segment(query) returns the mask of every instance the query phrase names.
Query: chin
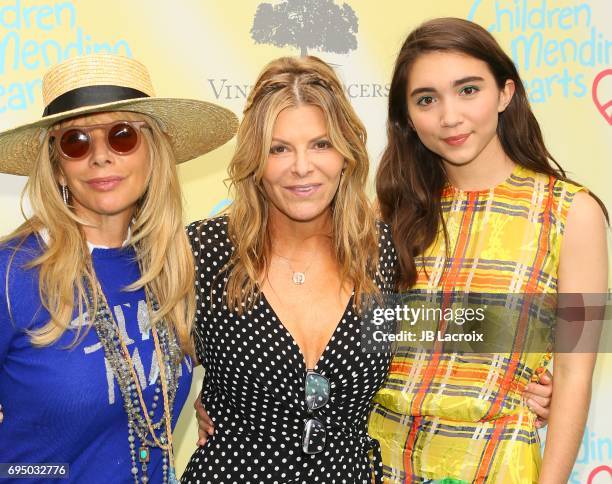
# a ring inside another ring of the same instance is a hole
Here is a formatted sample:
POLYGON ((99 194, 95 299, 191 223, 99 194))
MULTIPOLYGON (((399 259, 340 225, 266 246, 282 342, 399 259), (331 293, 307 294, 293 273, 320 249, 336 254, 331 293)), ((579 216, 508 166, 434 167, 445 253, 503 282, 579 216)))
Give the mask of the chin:
POLYGON ((312 215, 308 214, 287 214, 288 218, 296 222, 300 222, 305 223, 310 222, 319 218, 321 214, 316 214, 312 215))
POLYGON ((86 208, 90 211, 99 215, 110 216, 117 215, 122 213, 135 207, 135 203, 119 203, 115 200, 109 200, 107 204, 103 202, 93 203, 86 208))
POLYGON ((296 222, 300 222, 304 223, 313 221, 318 219, 330 212, 325 209, 321 210, 290 210, 283 212, 285 216, 291 220, 296 222))
POLYGON ((461 152, 455 151, 450 151, 446 149, 440 151, 436 153, 446 162, 451 165, 456 166, 464 166, 469 164, 477 158, 478 153, 473 153, 471 149, 470 152, 465 151, 461 152))
POLYGON ((443 156, 444 161, 451 165, 459 167, 461 166, 465 166, 471 163, 475 158, 476 157, 464 157, 460 158, 456 157, 455 158, 449 157, 445 157, 443 156))

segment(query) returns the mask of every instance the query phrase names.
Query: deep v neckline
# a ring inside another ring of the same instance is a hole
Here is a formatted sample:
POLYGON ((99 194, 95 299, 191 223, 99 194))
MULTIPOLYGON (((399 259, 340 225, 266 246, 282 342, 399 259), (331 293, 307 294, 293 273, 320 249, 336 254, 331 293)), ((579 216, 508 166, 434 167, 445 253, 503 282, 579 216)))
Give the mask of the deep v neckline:
POLYGON ((317 370, 319 366, 324 360, 327 353, 337 334, 341 328, 352 305, 355 293, 354 287, 346 304, 343 312, 336 324, 335 328, 325 345, 324 349, 312 368, 307 367, 305 356, 296 339, 283 322, 272 305, 269 301, 263 290, 260 290, 260 296, 261 300, 270 311, 273 317, 288 337, 292 345, 296 350, 300 357, 300 364, 304 373, 308 370, 317 370))

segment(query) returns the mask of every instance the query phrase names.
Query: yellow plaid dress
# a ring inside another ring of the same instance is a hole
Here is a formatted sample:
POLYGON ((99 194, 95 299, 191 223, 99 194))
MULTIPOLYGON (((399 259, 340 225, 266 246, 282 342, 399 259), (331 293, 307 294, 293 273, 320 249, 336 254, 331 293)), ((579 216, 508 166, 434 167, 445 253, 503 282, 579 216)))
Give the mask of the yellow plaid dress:
MULTIPOLYGON (((520 335, 521 325, 514 324, 511 348, 507 353, 445 353, 416 348, 401 349, 395 354, 385 383, 375 397, 369 423, 369 434, 380 442, 386 483, 460 482, 517 483, 537 482, 541 463, 539 438, 534 425, 536 417, 523 402, 522 393, 539 366, 545 366, 551 356, 544 351, 525 353, 520 335)), ((574 195, 583 188, 518 166, 505 181, 490 190, 464 192, 449 186, 443 191, 442 208, 449 235, 448 253, 442 235, 417 261, 421 269, 414 289, 422 292, 457 291, 502 294, 556 294, 560 250, 567 213, 574 195)), ((486 319, 483 324, 501 324, 486 319)))

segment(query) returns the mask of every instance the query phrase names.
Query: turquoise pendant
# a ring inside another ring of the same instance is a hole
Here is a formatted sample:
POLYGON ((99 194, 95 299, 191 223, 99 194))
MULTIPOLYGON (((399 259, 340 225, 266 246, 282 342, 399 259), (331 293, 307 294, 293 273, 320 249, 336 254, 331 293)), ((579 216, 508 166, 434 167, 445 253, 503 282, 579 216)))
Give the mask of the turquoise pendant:
POLYGON ((139 449, 138 454, 140 463, 148 463, 150 459, 149 449, 145 446, 141 446, 139 449))

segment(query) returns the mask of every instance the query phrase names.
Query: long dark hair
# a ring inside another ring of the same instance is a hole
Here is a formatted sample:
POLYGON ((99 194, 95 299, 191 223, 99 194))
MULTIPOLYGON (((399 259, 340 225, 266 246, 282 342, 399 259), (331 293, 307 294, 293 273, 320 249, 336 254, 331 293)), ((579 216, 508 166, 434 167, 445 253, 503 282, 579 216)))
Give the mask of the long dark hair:
MULTIPOLYGON (((503 88, 507 80, 514 81, 515 91, 511 101, 499 116, 497 134, 506 155, 516 163, 531 170, 574 183, 568 179, 565 172, 546 148, 539 125, 531 109, 523 83, 513 62, 490 33, 476 23, 457 18, 439 18, 425 22, 408 35, 399 53, 395 66, 389 94, 388 121, 387 130, 388 142, 377 171, 376 188, 382 218, 391 225, 400 263, 400 287, 411 287, 417 280, 416 256, 423 253, 436 239, 441 224, 445 240, 448 236, 441 211, 441 193, 447 181, 441 158, 435 153, 426 148, 410 125, 407 101, 407 81, 410 68, 419 56, 432 52, 457 52, 482 60, 488 65, 499 88, 503 88)), ((602 202, 593 195, 601 206, 607 221, 609 216, 602 202)))

